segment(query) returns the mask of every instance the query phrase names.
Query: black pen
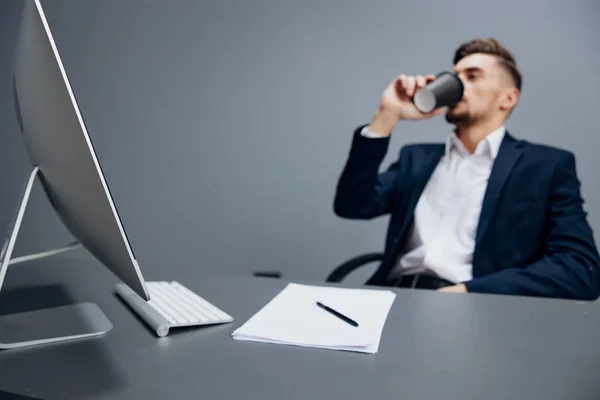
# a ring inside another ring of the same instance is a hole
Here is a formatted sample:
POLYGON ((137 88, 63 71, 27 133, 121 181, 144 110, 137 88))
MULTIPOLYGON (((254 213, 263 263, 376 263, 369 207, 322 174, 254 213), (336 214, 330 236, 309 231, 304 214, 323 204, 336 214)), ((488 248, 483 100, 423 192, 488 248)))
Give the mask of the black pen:
POLYGON ((321 308, 341 319, 347 323, 355 327, 358 327, 358 323, 350 318, 340 313, 325 305, 320 302, 317 301, 316 304, 321 308))

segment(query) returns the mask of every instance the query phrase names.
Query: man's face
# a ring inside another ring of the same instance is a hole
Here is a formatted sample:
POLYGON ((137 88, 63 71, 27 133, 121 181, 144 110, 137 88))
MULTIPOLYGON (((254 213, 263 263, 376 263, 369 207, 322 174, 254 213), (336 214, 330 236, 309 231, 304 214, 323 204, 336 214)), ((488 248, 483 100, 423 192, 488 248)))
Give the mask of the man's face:
POLYGON ((455 65, 454 70, 458 74, 464 85, 464 93, 463 98, 455 107, 449 108, 446 114, 446 119, 449 123, 470 125, 476 122, 490 120, 499 114, 505 112, 507 91, 512 85, 510 77, 500 64, 496 56, 486 54, 476 53, 463 58, 455 65))

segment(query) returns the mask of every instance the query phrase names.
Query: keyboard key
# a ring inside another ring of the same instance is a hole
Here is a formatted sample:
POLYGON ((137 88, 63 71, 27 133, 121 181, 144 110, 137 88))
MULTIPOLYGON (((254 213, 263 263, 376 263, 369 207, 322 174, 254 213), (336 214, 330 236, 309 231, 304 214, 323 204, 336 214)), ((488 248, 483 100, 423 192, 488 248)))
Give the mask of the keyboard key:
POLYGON ((206 325, 229 323, 234 320, 231 316, 178 282, 155 281, 146 283, 151 300, 145 301, 124 284, 117 284, 117 292, 132 308, 156 333, 160 337, 166 336, 171 328, 187 326, 206 325))
POLYGON ((177 282, 155 281, 157 282, 146 282, 151 298, 148 304, 166 319, 172 326, 184 326, 204 323, 219 322, 223 321, 228 322, 233 319, 232 317, 184 286, 177 282))

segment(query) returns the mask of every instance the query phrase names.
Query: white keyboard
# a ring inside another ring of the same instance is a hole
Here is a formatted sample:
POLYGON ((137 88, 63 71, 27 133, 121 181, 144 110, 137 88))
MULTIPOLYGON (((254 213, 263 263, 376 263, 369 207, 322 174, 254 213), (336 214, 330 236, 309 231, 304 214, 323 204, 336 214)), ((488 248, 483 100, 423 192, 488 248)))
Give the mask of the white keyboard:
POLYGON ((160 337, 166 336, 171 328, 229 323, 234 320, 231 316, 176 281, 169 282, 163 281, 146 282, 151 300, 145 301, 125 284, 120 283, 116 285, 116 292, 156 333, 160 337))

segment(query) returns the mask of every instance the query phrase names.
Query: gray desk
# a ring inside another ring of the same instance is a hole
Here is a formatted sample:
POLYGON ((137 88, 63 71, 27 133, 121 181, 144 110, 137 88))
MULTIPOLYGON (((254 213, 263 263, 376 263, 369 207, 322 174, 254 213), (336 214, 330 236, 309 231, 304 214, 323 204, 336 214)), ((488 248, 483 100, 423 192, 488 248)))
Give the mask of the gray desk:
POLYGON ((102 338, 0 353, 0 390, 51 399, 288 399, 419 399, 504 400, 509 399, 580 400, 600 398, 600 305, 564 301, 526 299, 478 295, 458 295, 419 291, 399 290, 382 337, 379 353, 372 355, 234 341, 229 334, 273 297, 286 283, 278 280, 229 277, 202 278, 192 268, 178 279, 234 316, 237 321, 227 326, 185 330, 162 339, 157 339, 111 291, 116 279, 93 262, 74 263, 57 259, 32 266, 16 266, 9 270, 6 293, 0 295, 0 313, 6 313, 36 305, 90 300, 99 304, 115 326, 112 332, 102 338))

